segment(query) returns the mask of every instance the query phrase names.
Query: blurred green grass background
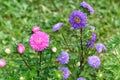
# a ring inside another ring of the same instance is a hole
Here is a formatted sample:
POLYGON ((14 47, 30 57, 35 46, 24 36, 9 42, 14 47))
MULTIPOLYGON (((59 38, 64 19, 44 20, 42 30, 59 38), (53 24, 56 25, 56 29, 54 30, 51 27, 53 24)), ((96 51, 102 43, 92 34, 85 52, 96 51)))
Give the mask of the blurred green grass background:
MULTIPOLYGON (((82 0, 4 0, 0 0, 0 58, 5 58, 7 61, 9 65, 8 65, 6 70, 12 70, 12 68, 19 68, 19 66, 15 67, 13 67, 17 65, 18 64, 11 61, 14 60, 15 60, 13 56, 14 55, 8 55, 3 51, 7 48, 10 48, 13 53, 14 51, 14 45, 18 43, 19 42, 27 42, 31 33, 31 30, 33 26, 37 25, 41 27, 41 31, 45 31, 46 32, 52 36, 56 36, 54 35, 52 35, 52 26, 57 23, 59 22, 63 22, 65 24, 64 29, 65 30, 70 30, 70 25, 68 21, 69 16, 71 12, 79 7, 80 3, 82 0), (11 68, 9 67, 12 66, 11 68)), ((105 70, 107 76, 106 79, 107 80, 118 80, 120 79, 119 74, 120 76, 120 71, 118 67, 120 66, 120 64, 116 58, 112 53, 115 49, 120 53, 120 9, 120 1, 118 0, 83 0, 86 1, 87 2, 94 8, 95 12, 94 14, 88 17, 88 23, 96 27, 97 36, 97 40, 98 42, 102 42, 107 46, 108 50, 107 54, 105 54, 106 58, 104 63, 106 63, 105 66, 106 67, 105 70), (107 73, 108 73, 109 73, 108 76, 107 73)), ((0 69, 0 77, 2 80, 2 73, 0 69)), ((119 53, 117 56, 120 57, 119 53)), ((10 76, 8 72, 7 74, 9 76, 10 76)), ((17 57, 16 55, 15 59, 17 57)))

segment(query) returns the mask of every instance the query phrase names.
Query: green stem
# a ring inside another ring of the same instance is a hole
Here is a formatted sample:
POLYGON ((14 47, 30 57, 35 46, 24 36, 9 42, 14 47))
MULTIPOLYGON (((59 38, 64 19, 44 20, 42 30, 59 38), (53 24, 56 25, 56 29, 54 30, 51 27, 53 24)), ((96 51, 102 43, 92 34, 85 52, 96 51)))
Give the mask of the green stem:
POLYGON ((25 64, 28 68, 30 71, 31 69, 23 55, 20 54, 20 56, 25 64))
POLYGON ((82 71, 84 60, 83 48, 82 39, 82 29, 80 29, 80 37, 81 35, 80 42, 81 49, 81 53, 80 58, 81 56, 80 63, 80 71, 82 71))
POLYGON ((41 77, 41 68, 42 56, 42 52, 40 50, 38 53, 38 68, 37 73, 39 80, 41 77))
POLYGON ((68 43, 63 34, 62 32, 62 36, 64 40, 64 41, 66 44, 69 50, 72 51, 70 48, 68 43))

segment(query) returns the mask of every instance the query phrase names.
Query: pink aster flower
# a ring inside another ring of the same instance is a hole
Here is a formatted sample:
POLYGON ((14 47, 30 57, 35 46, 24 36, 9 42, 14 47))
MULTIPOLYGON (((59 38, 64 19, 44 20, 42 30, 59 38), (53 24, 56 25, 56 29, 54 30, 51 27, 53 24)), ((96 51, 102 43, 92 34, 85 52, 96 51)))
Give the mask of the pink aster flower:
POLYGON ((43 50, 49 46, 49 35, 44 32, 41 32, 39 31, 31 35, 29 42, 31 47, 36 51, 42 51, 43 50))
POLYGON ((17 50, 19 51, 17 52, 21 54, 24 53, 25 49, 24 45, 19 43, 18 46, 17 50))
POLYGON ((34 26, 32 29, 33 34, 34 33, 40 31, 40 27, 38 26, 34 26))
POLYGON ((4 59, 0 59, 0 67, 4 67, 6 65, 6 61, 4 59))

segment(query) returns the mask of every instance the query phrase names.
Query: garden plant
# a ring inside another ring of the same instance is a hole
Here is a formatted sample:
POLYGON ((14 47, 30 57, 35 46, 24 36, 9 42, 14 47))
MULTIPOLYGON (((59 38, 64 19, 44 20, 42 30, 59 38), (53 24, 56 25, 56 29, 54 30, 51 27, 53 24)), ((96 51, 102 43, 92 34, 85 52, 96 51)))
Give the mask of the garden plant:
POLYGON ((0 14, 1 14, 0 18, 1 22, 0 23, 1 28, 0 35, 1 35, 0 40, 1 45, 0 46, 1 49, 0 54, 0 80, 120 80, 120 72, 119 65, 120 61, 119 57, 120 41, 119 35, 120 36, 120 23, 119 19, 114 20, 108 19, 107 21, 114 21, 115 25, 111 27, 106 21, 107 16, 103 16, 106 15, 111 16, 111 18, 117 17, 112 15, 118 15, 120 12, 117 11, 119 5, 120 5, 119 1, 115 0, 109 0, 112 2, 108 2, 103 0, 99 1, 95 0, 91 1, 87 0, 84 1, 80 0, 68 0, 62 1, 52 0, 48 1, 40 0, 41 1, 34 0, 30 0, 26 1, 22 0, 21 1, 17 0, 5 1, 0 1, 0 14), (111 11, 111 15, 107 13, 109 9, 114 11, 111 11), (99 5, 100 9, 96 9, 96 5, 99 5), (110 7, 106 10, 108 4, 110 7), (48 5, 44 4, 48 2, 48 5), (8 27, 2 27, 6 25, 8 27), (111 3, 112 7, 110 5, 111 3))

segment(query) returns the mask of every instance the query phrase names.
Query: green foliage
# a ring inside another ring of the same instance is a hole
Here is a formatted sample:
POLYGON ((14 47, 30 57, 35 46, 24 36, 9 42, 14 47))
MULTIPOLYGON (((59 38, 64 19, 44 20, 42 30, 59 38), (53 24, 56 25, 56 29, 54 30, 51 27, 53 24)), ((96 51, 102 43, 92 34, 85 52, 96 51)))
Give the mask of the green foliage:
MULTIPOLYGON (((36 64, 37 58, 37 54, 29 47, 29 43, 28 43, 31 32, 31 28, 35 25, 37 25, 41 27, 41 31, 44 31, 50 34, 50 40, 51 38, 50 46, 44 53, 43 60, 45 65, 41 66, 44 71, 41 73, 43 73, 42 77, 46 80, 61 80, 61 72, 58 71, 60 66, 57 61, 57 57, 61 51, 66 50, 68 50, 64 45, 63 39, 60 33, 64 33, 65 37, 69 37, 67 39, 72 41, 70 45, 72 46, 72 50, 78 50, 77 47, 73 46, 76 42, 75 43, 75 39, 79 34, 80 33, 76 31, 74 32, 70 30, 70 25, 68 22, 68 18, 71 12, 79 7, 79 5, 82 0, 81 1, 77 0, 0 0, 0 53, 0 59, 5 59, 7 63, 6 67, 4 68, 0 68, 0 80, 19 80, 21 76, 22 77, 23 77, 27 80, 35 80, 37 79, 36 75, 36 70, 37 62, 36 64), (17 43, 21 43, 25 44, 26 50, 24 55, 26 58, 28 62, 33 69, 32 71, 29 71, 16 51, 16 45, 17 43), (65 24, 63 28, 58 32, 54 34, 53 32, 52 34, 52 26, 58 22, 64 22, 65 24), (51 48, 55 46, 57 48, 57 52, 56 53, 52 53, 51 48), (11 51, 10 55, 5 52, 6 48, 9 48, 11 51), (72 34, 77 33, 77 36, 72 34), (70 37, 73 36, 72 38, 70 37)), ((107 53, 100 54, 101 58, 101 64, 100 68, 95 70, 91 69, 87 64, 84 69, 80 76, 84 76, 87 80, 119 80, 120 78, 120 68, 119 70, 120 64, 120 54, 119 56, 120 50, 120 18, 120 13, 119 9, 120 5, 119 0, 108 0, 110 1, 104 0, 84 0, 87 2, 95 9, 95 14, 88 17, 88 22, 96 27, 97 38, 97 42, 104 42, 106 45, 108 49, 107 53), (119 53, 116 55, 112 55, 113 51, 117 51, 119 53)), ((74 60, 78 57, 72 54, 70 58, 74 60)), ((86 32, 83 36, 88 36, 89 31, 86 31, 88 28, 84 31, 86 32)), ((71 73, 74 77, 76 77, 74 69, 71 73)), ((71 60, 69 64, 71 68, 73 62, 71 60)), ((86 38, 89 39, 89 37, 86 38)), ((78 44, 75 45, 78 46, 78 44)), ((72 78, 69 79, 72 80, 72 78)))

